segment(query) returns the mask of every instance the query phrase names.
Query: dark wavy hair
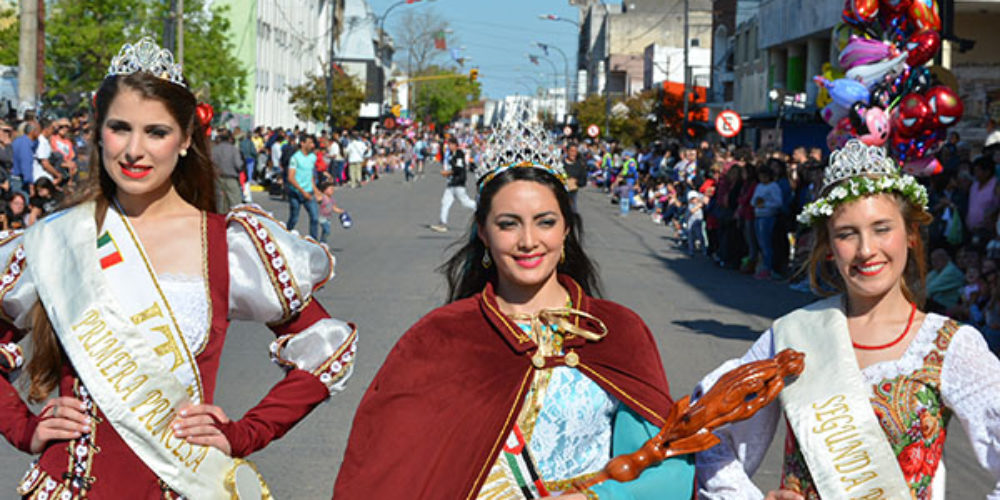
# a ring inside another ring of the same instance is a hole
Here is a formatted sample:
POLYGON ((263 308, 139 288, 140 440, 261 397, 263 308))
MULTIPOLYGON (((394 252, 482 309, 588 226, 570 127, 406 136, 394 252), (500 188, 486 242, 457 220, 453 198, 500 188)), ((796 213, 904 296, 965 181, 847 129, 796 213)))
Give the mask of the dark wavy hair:
POLYGON ((438 270, 445 275, 449 286, 448 303, 472 296, 481 291, 488 282, 496 285, 497 276, 496 265, 485 269, 481 263, 486 247, 477 235, 478 227, 483 226, 491 209, 493 198, 502 187, 514 181, 531 181, 544 185, 555 195, 567 228, 567 235, 564 242, 565 259, 557 265, 557 272, 571 277, 581 286, 586 294, 592 296, 601 296, 597 267, 583 251, 583 229, 580 217, 572 208, 572 203, 562 182, 552 174, 540 168, 520 167, 509 169, 499 174, 482 187, 475 213, 466 238, 451 246, 461 245, 455 252, 438 270))
MULTIPOLYGON (((145 72, 141 71, 128 75, 110 76, 104 79, 96 94, 94 102, 95 125, 90 138, 91 152, 89 163, 89 176, 82 188, 64 203, 63 209, 91 201, 96 203, 95 218, 98 229, 102 226, 106 212, 116 192, 116 184, 104 168, 100 138, 111 102, 124 89, 136 90, 143 97, 161 102, 191 140, 187 155, 179 158, 170 180, 182 198, 200 210, 211 212, 217 212, 216 193, 216 172, 211 160, 211 155, 205 129, 196 117, 197 99, 188 89, 145 72)), ((32 325, 32 355, 26 367, 29 381, 29 400, 37 402, 44 400, 58 384, 63 361, 63 353, 45 309, 37 302, 31 311, 32 325)))

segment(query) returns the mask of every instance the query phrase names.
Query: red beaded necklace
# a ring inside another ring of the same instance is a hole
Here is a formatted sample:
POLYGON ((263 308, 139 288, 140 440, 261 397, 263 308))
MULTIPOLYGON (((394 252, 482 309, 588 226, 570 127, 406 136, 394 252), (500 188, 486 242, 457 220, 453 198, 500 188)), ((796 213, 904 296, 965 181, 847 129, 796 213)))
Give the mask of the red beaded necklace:
POLYGON ((911 303, 911 310, 907 324, 901 335, 897 338, 886 344, 872 346, 859 344, 852 341, 852 344, 855 349, 868 350, 882 350, 896 345, 906 337, 913 323, 915 315, 916 309, 915 303, 911 303))

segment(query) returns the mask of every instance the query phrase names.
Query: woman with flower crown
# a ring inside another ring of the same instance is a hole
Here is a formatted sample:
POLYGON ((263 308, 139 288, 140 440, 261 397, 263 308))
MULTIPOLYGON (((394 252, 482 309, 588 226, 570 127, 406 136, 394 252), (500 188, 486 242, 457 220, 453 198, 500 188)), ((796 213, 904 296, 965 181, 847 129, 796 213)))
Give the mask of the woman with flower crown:
MULTIPOLYGON (((764 496, 750 480, 774 436, 781 412, 788 422, 780 488, 767 494, 769 500, 864 498, 945 499, 942 453, 949 419, 955 415, 964 427, 979 463, 1000 479, 1000 361, 991 354, 979 331, 943 316, 920 311, 920 291, 924 289, 925 252, 919 231, 929 222, 926 190, 912 177, 901 174, 882 149, 853 140, 833 155, 825 173, 821 197, 806 207, 798 220, 817 232, 807 268, 814 291, 836 289, 836 294, 776 320, 741 359, 728 362, 703 380, 695 394, 711 386, 720 374, 739 364, 768 358, 787 346, 805 353, 805 371, 777 400, 750 419, 715 431, 723 443, 696 456, 701 499, 758 499, 764 496)), ((1000 498, 1000 483, 988 497, 1000 498)))
MULTIPOLYGON (((429 313, 406 332, 391 352, 360 403, 334 491, 335 499, 507 499, 544 497, 622 499, 691 499, 694 472, 690 456, 667 459, 630 483, 607 481, 579 492, 573 485, 598 473, 613 455, 632 452, 657 433, 672 405, 661 359, 649 329, 635 313, 620 305, 594 297, 598 290, 596 270, 581 246, 582 226, 572 207, 563 172, 555 170, 543 144, 522 142, 518 122, 493 133, 493 152, 485 162, 496 167, 480 179, 477 206, 466 242, 443 266, 449 285, 448 304, 429 313), (498 148, 511 154, 495 154, 498 148)), ((545 133, 526 125, 535 141, 545 133)))
POLYGON ((246 207, 226 214, 216 214, 216 176, 196 102, 171 54, 147 38, 134 45, 125 45, 112 64, 94 99, 95 124, 90 184, 63 209, 22 232, 4 232, 0 238, 0 256, 6 264, 0 285, 0 431, 17 449, 38 456, 17 489, 21 496, 34 499, 106 498, 165 499, 270 498, 267 485, 245 457, 283 435, 317 405, 341 389, 350 371, 356 337, 352 325, 330 318, 312 296, 332 275, 333 259, 321 244, 293 235, 262 211, 246 207), (288 372, 257 405, 236 421, 212 403, 224 339, 230 319, 264 321, 279 337, 271 347, 271 358, 288 372), (46 403, 36 415, 18 395, 12 384, 25 359, 17 342, 30 334, 33 351, 25 369, 29 379, 29 400, 46 403))

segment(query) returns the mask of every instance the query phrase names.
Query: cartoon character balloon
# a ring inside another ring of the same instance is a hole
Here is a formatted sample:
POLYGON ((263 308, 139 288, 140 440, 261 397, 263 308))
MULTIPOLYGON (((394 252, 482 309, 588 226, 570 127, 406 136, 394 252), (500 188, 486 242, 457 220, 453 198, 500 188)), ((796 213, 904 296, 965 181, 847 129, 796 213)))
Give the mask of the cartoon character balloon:
POLYGON ((926 100, 921 94, 909 94, 902 99, 892 113, 891 122, 891 126, 894 134, 898 134, 900 137, 911 138, 916 136, 925 128, 925 124, 931 119, 931 109, 926 100))
POLYGON ((952 126, 961 118, 964 112, 964 106, 961 100, 958 96, 951 88, 942 85, 931 88, 925 95, 929 106, 932 112, 932 125, 937 128, 943 128, 952 126))
POLYGON ((817 84, 827 89, 834 103, 848 110, 856 102, 861 101, 868 105, 870 98, 870 94, 868 88, 863 84, 857 81, 847 78, 843 78, 831 81, 819 75, 813 79, 817 84))
POLYGON ((939 52, 941 41, 941 36, 937 31, 927 30, 923 30, 912 35, 907 41, 905 45, 907 55, 906 62, 909 66, 914 67, 922 66, 931 60, 939 52))
POLYGON ((940 31, 941 27, 941 20, 939 14, 938 0, 912 0, 906 15, 913 25, 915 29, 920 31, 925 30, 940 31))

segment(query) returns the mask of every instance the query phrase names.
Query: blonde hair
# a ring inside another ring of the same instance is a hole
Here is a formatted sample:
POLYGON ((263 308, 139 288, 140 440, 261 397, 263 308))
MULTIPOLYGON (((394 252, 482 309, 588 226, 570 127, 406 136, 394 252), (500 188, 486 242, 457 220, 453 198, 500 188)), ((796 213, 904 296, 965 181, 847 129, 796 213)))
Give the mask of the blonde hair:
MULTIPOLYGON (((927 264, 921 228, 929 224, 934 218, 921 206, 911 202, 898 193, 885 192, 869 196, 883 195, 892 197, 901 211, 908 239, 913 242, 908 248, 907 261, 900 284, 904 296, 910 301, 922 307, 925 301, 924 286, 927 264)), ((846 288, 842 277, 830 263, 828 257, 831 253, 829 222, 829 218, 813 224, 814 238, 812 249, 808 260, 804 266, 808 274, 812 290, 820 295, 827 296, 845 292, 846 288), (833 286, 835 291, 824 288, 823 284, 833 286)), ((834 217, 841 210, 844 204, 840 204, 834 211, 834 217)))

